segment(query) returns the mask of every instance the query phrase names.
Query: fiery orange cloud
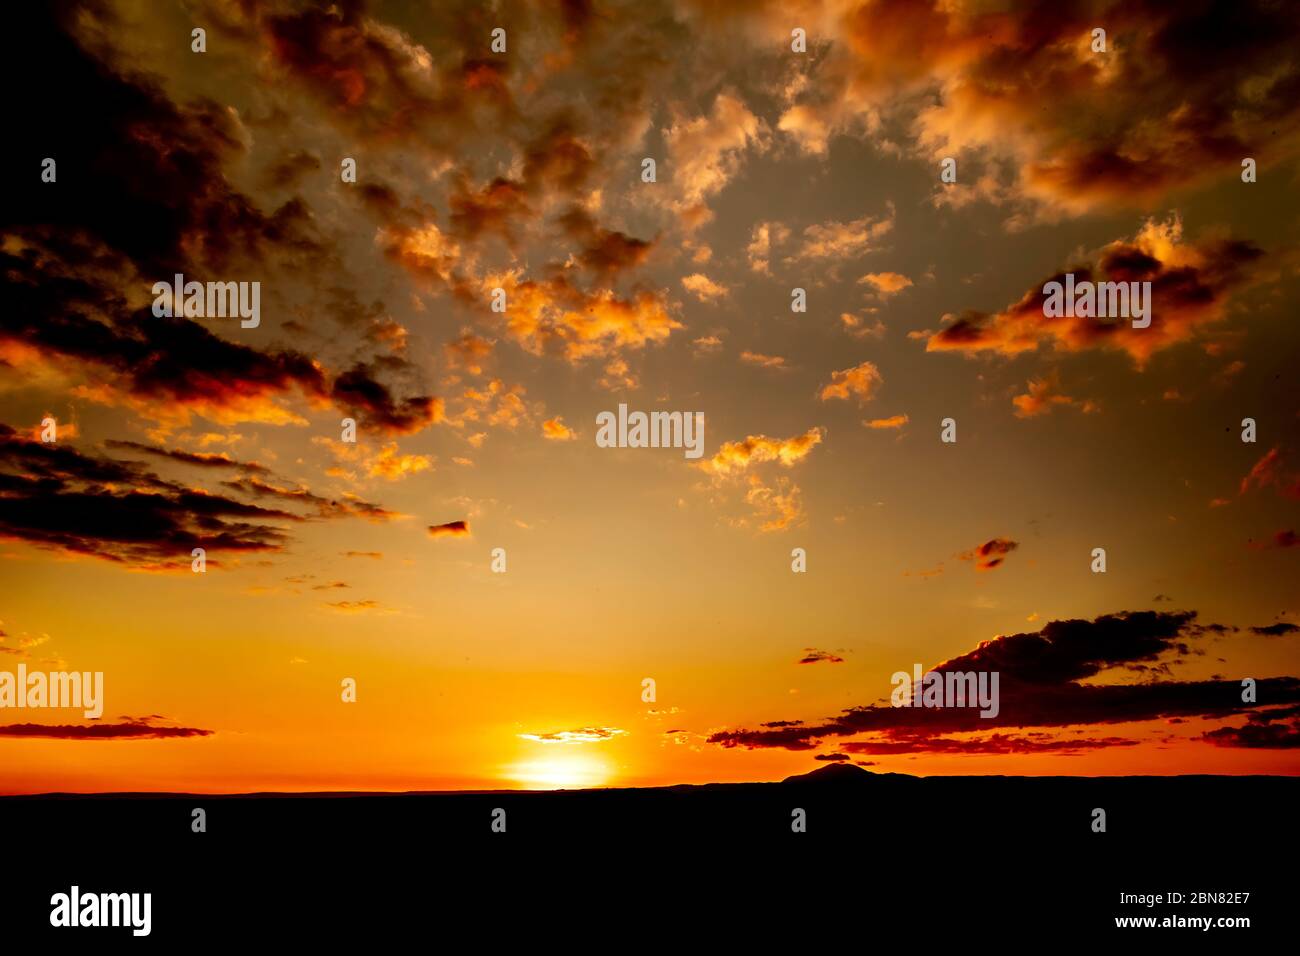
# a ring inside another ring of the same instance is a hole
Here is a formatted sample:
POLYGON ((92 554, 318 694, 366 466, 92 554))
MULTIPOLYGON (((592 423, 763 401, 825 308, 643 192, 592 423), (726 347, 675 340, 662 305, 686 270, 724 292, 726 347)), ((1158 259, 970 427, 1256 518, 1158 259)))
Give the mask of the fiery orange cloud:
POLYGON ((570 441, 576 439, 576 433, 565 424, 560 416, 542 422, 543 435, 546 439, 554 441, 570 441))
POLYGON ((1191 339, 1205 326, 1223 319, 1231 296, 1264 278, 1260 267, 1261 251, 1249 243, 1216 238, 1194 243, 1184 242, 1182 220, 1176 215, 1162 222, 1148 219, 1132 240, 1119 240, 1104 247, 1091 262, 1071 267, 1076 281, 1151 282, 1150 328, 1135 328, 1126 320, 1073 317, 1049 318, 1043 315, 1044 283, 1064 280, 1064 271, 1027 291, 1024 296, 1001 312, 992 314, 970 311, 950 318, 950 324, 928 338, 927 351, 991 352, 1009 357, 1047 345, 1057 351, 1074 352, 1096 348, 1123 350, 1142 366, 1154 353, 1191 339))
POLYGON ((822 401, 837 399, 846 400, 851 396, 856 396, 860 404, 868 401, 883 382, 879 369, 870 361, 865 361, 857 366, 847 369, 832 372, 832 381, 821 389, 819 396, 822 401))
POLYGON ((713 457, 700 463, 698 467, 714 476, 727 477, 746 470, 752 464, 775 461, 789 468, 804 459, 823 438, 824 432, 820 427, 813 427, 804 434, 787 439, 774 439, 764 435, 749 436, 742 441, 725 443, 713 457))

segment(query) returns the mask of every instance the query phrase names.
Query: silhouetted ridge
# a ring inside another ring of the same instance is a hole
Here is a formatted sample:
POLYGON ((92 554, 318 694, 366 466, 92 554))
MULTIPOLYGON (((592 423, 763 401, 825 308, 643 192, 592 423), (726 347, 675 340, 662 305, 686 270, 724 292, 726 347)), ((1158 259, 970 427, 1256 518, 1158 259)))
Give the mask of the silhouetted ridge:
POLYGON ((784 779, 782 783, 837 783, 864 781, 877 776, 873 772, 852 764, 844 763, 838 763, 816 769, 808 773, 793 775, 784 779))

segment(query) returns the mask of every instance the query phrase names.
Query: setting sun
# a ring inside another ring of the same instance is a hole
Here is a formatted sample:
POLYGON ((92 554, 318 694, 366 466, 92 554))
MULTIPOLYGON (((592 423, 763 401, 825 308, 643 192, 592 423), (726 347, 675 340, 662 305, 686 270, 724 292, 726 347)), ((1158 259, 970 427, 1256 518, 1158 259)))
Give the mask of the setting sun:
POLYGON ((610 768, 598 758, 575 753, 551 756, 522 762, 507 767, 504 774, 506 778, 529 789, 563 789, 597 787, 605 784, 611 776, 610 768))

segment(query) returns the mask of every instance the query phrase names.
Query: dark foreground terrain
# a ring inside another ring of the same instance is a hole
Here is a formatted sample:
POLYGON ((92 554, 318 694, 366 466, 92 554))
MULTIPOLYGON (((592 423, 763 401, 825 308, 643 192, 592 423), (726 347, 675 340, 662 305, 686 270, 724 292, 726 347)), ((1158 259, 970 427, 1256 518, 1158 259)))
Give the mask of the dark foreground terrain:
POLYGON ((139 794, 0 798, 0 843, 4 848, 0 920, 8 942, 39 932, 80 943, 162 947, 192 940, 422 939, 440 946, 468 931, 486 948, 500 936, 576 949, 651 948, 664 950, 761 939, 781 925, 800 933, 972 943, 981 949, 1000 940, 1135 936, 1134 945, 1224 945, 1291 935, 1300 910, 1295 901, 1300 777, 1081 778, 917 778, 835 766, 780 783, 561 792, 203 796, 139 794), (125 929, 50 928, 51 895, 75 884, 85 892, 152 892, 152 933, 138 940, 125 929), (1115 917, 1249 917, 1250 927, 1116 928, 1115 917), (1164 896, 1157 906, 1121 902, 1121 893, 1164 896), (206 833, 191 831, 194 808, 206 810, 206 833), (791 831, 796 808, 806 813, 806 832, 791 831), (1106 832, 1092 830, 1097 807, 1106 811, 1106 832), (505 810, 505 833, 491 829, 496 809, 505 810))

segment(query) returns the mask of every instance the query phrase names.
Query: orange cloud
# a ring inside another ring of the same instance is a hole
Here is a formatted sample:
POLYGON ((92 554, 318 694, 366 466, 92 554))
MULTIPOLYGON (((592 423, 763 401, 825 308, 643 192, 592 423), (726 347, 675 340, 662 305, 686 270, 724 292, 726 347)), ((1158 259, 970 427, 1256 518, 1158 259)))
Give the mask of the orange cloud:
POLYGON ((858 280, 858 284, 866 284, 871 286, 883 297, 889 297, 913 285, 912 280, 906 276, 895 272, 866 273, 858 280))
POLYGON ((712 280, 707 276, 701 273, 696 273, 682 278, 681 283, 685 289, 693 294, 700 302, 709 302, 726 297, 730 291, 728 287, 712 280))
POLYGON ((1031 418, 1049 414, 1055 407, 1077 407, 1086 414, 1099 411, 1098 405, 1091 400, 1078 400, 1060 392, 1060 386, 1058 374, 1054 372, 1042 378, 1030 380, 1027 385, 1027 392, 1013 397, 1012 403, 1015 408, 1014 414, 1020 418, 1031 418))
POLYGON ((877 367, 869 361, 865 361, 859 365, 848 369, 832 372, 832 382, 824 386, 820 393, 820 399, 824 401, 835 399, 847 399, 853 394, 862 404, 872 397, 874 391, 883 383, 883 379, 877 367))
POLYGON ((745 471, 752 464, 776 461, 786 467, 790 467, 806 458, 815 446, 823 440, 824 430, 814 426, 804 434, 787 439, 774 439, 764 435, 749 436, 742 441, 725 443, 713 457, 702 462, 697 466, 714 476, 725 477, 745 471))
POLYGON ((1163 222, 1148 219, 1133 239, 1114 241, 1095 254, 1090 262, 1070 267, 1076 281, 1151 281, 1150 327, 1134 329, 1129 320, 1082 317, 1045 318, 1043 286, 1049 281, 1064 282, 1064 271, 1029 290, 1019 301, 994 314, 970 311, 946 318, 950 324, 928 337, 927 351, 991 352, 1009 357, 1047 345, 1060 352, 1076 352, 1094 348, 1122 350, 1142 366, 1152 354, 1195 337, 1203 327, 1223 319, 1232 295, 1265 278, 1260 266, 1261 251, 1247 242, 1211 238, 1196 244, 1184 242, 1181 219, 1176 215, 1163 222))
POLYGON ((570 441, 576 439, 576 433, 565 424, 560 416, 542 422, 542 432, 545 439, 556 441, 570 441))
POLYGON ((507 296, 506 328, 511 337, 528 351, 539 355, 551 347, 559 348, 568 360, 577 361, 591 357, 609 357, 624 348, 639 348, 665 340, 683 325, 671 317, 661 295, 642 288, 623 298, 607 288, 588 293, 577 288, 563 275, 540 281, 523 280, 517 271, 486 276, 481 282, 483 301, 488 301, 492 288, 503 288, 507 296))
POLYGON ((866 427, 879 430, 892 429, 900 429, 910 422, 908 414, 900 414, 886 418, 874 419, 864 422, 866 427))
POLYGON ((770 356, 745 350, 740 353, 740 361, 765 368, 778 369, 782 369, 786 368, 786 359, 781 356, 770 356))

